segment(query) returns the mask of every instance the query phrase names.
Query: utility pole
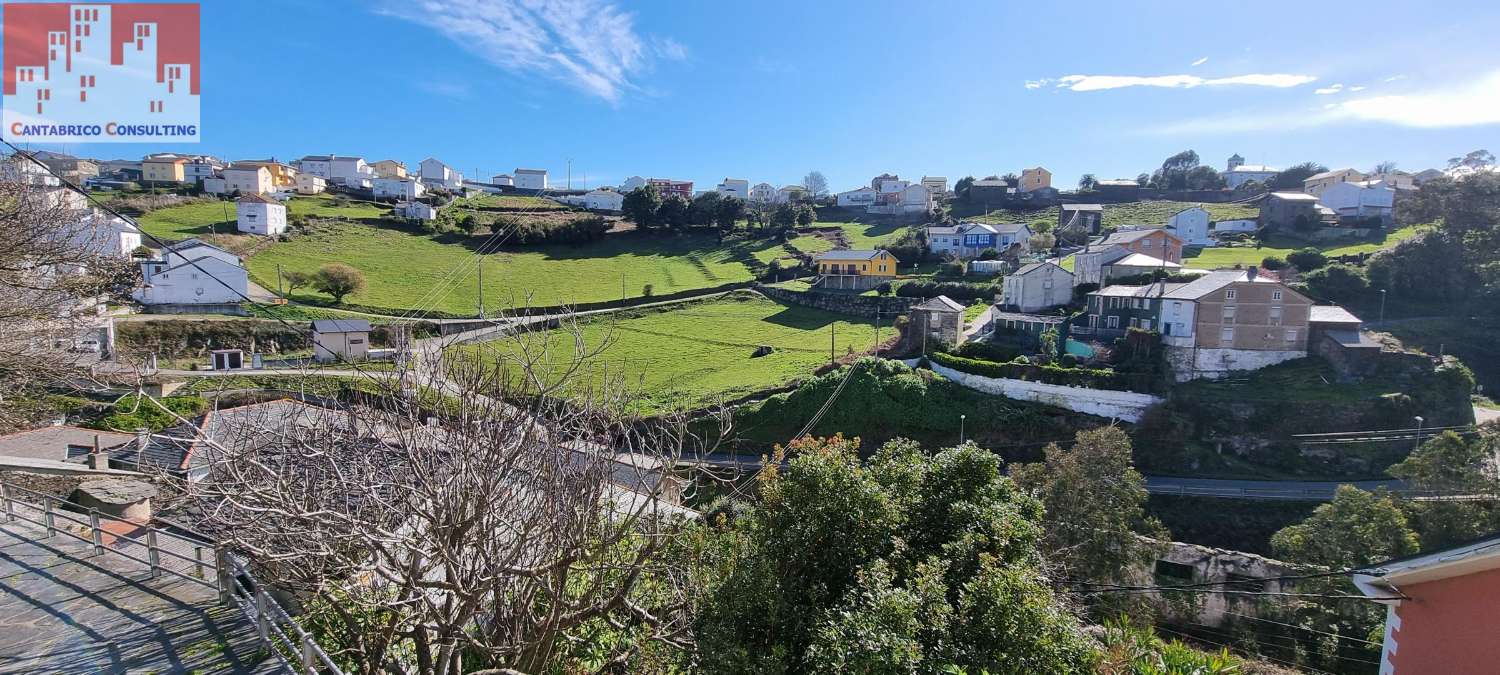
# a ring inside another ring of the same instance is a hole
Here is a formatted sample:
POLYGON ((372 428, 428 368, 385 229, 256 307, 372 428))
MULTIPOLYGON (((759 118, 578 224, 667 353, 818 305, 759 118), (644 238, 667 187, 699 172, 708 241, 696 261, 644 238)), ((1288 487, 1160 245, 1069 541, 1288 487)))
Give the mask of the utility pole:
POLYGON ((485 319, 485 306, 483 294, 483 258, 482 255, 478 258, 478 282, 479 316, 480 320, 485 319))
POLYGON ((875 311, 875 322, 874 326, 875 334, 874 356, 878 359, 880 355, 880 326, 879 324, 881 311, 878 307, 875 311))
POLYGON ((1383 324, 1385 311, 1385 305, 1387 290, 1382 288, 1380 291, 1380 299, 1379 322, 1383 324))
POLYGON ((567 189, 571 191, 571 160, 570 157, 567 161, 567 189))
POLYGON ((277 291, 278 295, 280 295, 284 298, 282 278, 282 265, 278 263, 276 267, 277 267, 277 280, 278 278, 277 291))
POLYGON ((830 333, 830 365, 832 365, 836 362, 835 347, 835 323, 829 323, 830 333))

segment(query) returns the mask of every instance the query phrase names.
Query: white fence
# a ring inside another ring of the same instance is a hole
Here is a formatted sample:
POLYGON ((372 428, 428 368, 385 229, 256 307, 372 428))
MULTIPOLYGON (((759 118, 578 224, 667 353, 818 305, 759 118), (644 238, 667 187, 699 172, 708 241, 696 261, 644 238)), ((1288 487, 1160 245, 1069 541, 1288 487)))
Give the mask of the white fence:
MULTIPOLYGON (((1161 397, 1134 392, 1097 389, 976 375, 956 370, 929 360, 929 369, 970 389, 1014 399, 1060 407, 1077 412, 1139 423, 1147 409, 1164 401, 1161 397)), ((910 358, 906 363, 914 366, 919 360, 910 358)))

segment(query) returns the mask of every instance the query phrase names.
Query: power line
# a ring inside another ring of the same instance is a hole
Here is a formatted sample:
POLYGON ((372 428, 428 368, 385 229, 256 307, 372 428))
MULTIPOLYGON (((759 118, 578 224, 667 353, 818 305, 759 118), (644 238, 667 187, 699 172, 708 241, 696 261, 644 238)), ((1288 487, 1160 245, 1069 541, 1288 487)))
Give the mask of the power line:
POLYGON ((1384 644, 1349 636, 1319 630, 1304 626, 1286 623, 1249 615, 1224 610, 1224 613, 1230 615, 1261 622, 1298 629, 1322 635, 1379 647, 1384 644))

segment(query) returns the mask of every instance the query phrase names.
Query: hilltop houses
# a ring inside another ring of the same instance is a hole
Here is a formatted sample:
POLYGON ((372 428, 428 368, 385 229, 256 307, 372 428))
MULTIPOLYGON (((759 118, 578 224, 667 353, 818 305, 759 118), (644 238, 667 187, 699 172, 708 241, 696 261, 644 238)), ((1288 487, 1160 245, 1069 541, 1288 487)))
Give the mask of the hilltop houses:
POLYGON ((515 182, 512 174, 503 173, 494 175, 491 179, 491 184, 497 186, 514 186, 515 182))
POLYGON ((1260 226, 1269 230, 1316 227, 1320 224, 1332 224, 1336 219, 1336 214, 1319 203, 1316 195, 1299 192, 1273 192, 1268 194, 1262 203, 1259 218, 1260 226))
POLYGON ((541 169, 531 169, 517 168, 513 174, 514 188, 539 191, 548 189, 548 171, 541 169))
MULTIPOLYGON (((277 187, 268 169, 264 166, 256 164, 245 164, 237 163, 223 170, 222 175, 224 182, 223 188, 225 194, 269 194, 276 191, 277 187)), ((205 192, 209 187, 205 185, 205 192)))
POLYGON ((862 186, 855 189, 835 194, 835 202, 839 207, 864 209, 875 204, 878 193, 876 189, 866 186, 862 186))
POLYGON ((748 180, 744 179, 732 179, 726 177, 721 183, 716 186, 716 190, 721 196, 738 198, 744 200, 749 198, 750 184, 748 180))
POLYGON ((287 227, 286 206, 278 202, 256 193, 243 194, 236 202, 237 226, 238 231, 246 233, 267 236, 283 234, 287 227))
POLYGON ((242 160, 234 162, 233 167, 247 168, 256 167, 265 168, 270 178, 271 189, 265 192, 280 191, 295 188, 296 182, 296 177, 299 173, 295 168, 272 159, 265 160, 242 160))
POLYGON ((327 184, 324 178, 312 174, 298 173, 296 180, 295 190, 298 194, 305 195, 313 195, 325 192, 327 184))
POLYGON ((1376 217, 1388 223, 1392 218, 1396 189, 1379 180, 1337 182, 1325 188, 1319 200, 1321 204, 1331 210, 1341 219, 1357 220, 1376 217))
POLYGON ((1304 180, 1302 192, 1315 197, 1321 197, 1324 191, 1333 185, 1345 182, 1355 182, 1367 180, 1365 174, 1351 168, 1345 168, 1319 173, 1311 176, 1304 180))
POLYGON ((768 183, 763 182, 757 184, 750 188, 750 193, 749 201, 763 203, 774 203, 777 195, 777 191, 775 187, 768 183))
POLYGON ((408 170, 404 163, 393 159, 384 159, 370 164, 370 167, 377 177, 386 178, 408 178, 408 170))
POLYGON ((398 202, 393 208, 393 212, 400 217, 412 220, 420 220, 427 221, 436 219, 438 212, 437 208, 429 204, 418 201, 398 202))
POLYGON ((655 187, 663 199, 674 196, 689 200, 693 199, 693 182, 660 178, 652 178, 647 180, 647 184, 655 187))
POLYGON ((293 163, 299 171, 312 174, 324 178, 330 185, 341 185, 353 188, 370 189, 372 180, 376 177, 375 171, 361 157, 329 155, 316 156, 308 155, 293 163))
POLYGON ((1201 206, 1195 206, 1176 213, 1170 216, 1165 229, 1174 236, 1181 240, 1184 246, 1202 247, 1215 245, 1215 241, 1210 236, 1210 213, 1201 206))
POLYGON ((1153 229, 1118 231, 1089 244, 1074 256, 1074 272, 1077 284, 1102 284, 1106 279, 1106 266, 1134 254, 1141 254, 1164 263, 1180 263, 1183 241, 1164 229, 1153 229))
POLYGON ((1021 193, 1028 193, 1051 188, 1052 173, 1041 166, 1022 170, 1018 187, 1021 193))
POLYGON ((373 196, 377 199, 415 200, 426 194, 427 190, 423 182, 419 180, 408 178, 376 178, 371 181, 371 188, 373 196))
POLYGON ((438 188, 456 192, 462 189, 463 175, 439 160, 429 157, 421 162, 419 166, 419 180, 426 186, 430 188, 438 188))
POLYGON ((1001 305, 1014 311, 1029 313, 1052 307, 1065 305, 1072 301, 1075 275, 1055 263, 1048 261, 1024 265, 1004 278, 1001 305))

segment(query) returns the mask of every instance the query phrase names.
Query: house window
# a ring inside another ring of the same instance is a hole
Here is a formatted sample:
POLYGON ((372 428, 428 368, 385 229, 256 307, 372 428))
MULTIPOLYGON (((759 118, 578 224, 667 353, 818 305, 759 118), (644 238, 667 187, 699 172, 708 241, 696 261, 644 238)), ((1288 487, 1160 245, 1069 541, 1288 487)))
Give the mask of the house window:
POLYGON ((1282 296, 1282 291, 1276 290, 1278 291, 1273 291, 1272 296, 1272 301, 1278 301, 1282 300, 1283 294, 1282 296))
POLYGON ((1270 325, 1280 325, 1282 318, 1282 306, 1272 306, 1269 311, 1269 321, 1270 325))
POLYGON ((1045 289, 1050 289, 1053 287, 1053 283, 1051 279, 1047 279, 1043 281, 1042 287, 1045 289))
POLYGON ((1149 319, 1142 319, 1140 327, 1145 330, 1151 330, 1152 326, 1152 321, 1149 319))
POLYGON ((1139 327, 1137 318, 1132 317, 1129 321, 1129 325, 1131 328, 1135 328, 1139 327))
POLYGON ((1142 248, 1151 248, 1153 243, 1151 239, 1143 239, 1142 242, 1142 248))
POLYGON ((1108 328, 1115 329, 1119 328, 1119 316, 1108 316, 1107 319, 1107 324, 1108 328))
POLYGON ((1225 295, 1226 300, 1235 300, 1237 293, 1235 289, 1226 290, 1225 295))
POLYGON ((1297 341, 1298 337, 1298 333, 1297 329, 1287 329, 1285 332, 1285 340, 1288 342, 1293 342, 1297 341))
POLYGON ((1236 313, 1236 308, 1232 306, 1227 306, 1223 308, 1222 319, 1222 323, 1227 324, 1231 324, 1235 323, 1236 313))
POLYGON ((1221 344, 1233 344, 1234 338, 1234 327, 1223 327, 1221 330, 1221 335, 1220 340, 1221 344))
POLYGON ((1154 567, 1154 572, 1157 577, 1166 580, 1189 581, 1193 581, 1195 569, 1189 565, 1163 560, 1156 560, 1154 567))

